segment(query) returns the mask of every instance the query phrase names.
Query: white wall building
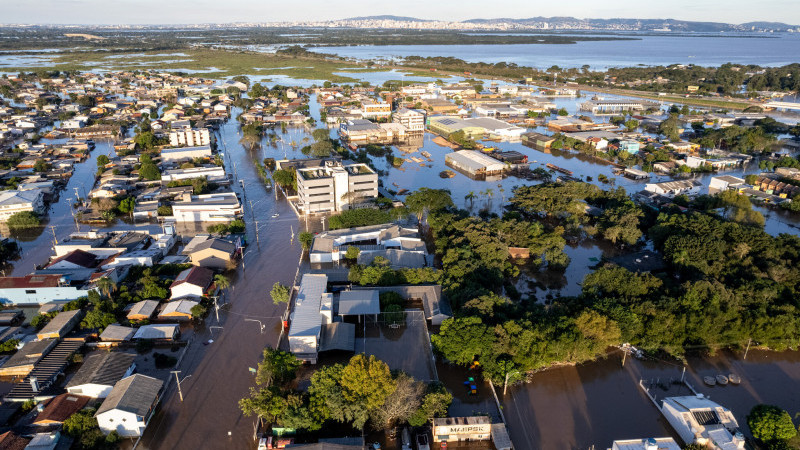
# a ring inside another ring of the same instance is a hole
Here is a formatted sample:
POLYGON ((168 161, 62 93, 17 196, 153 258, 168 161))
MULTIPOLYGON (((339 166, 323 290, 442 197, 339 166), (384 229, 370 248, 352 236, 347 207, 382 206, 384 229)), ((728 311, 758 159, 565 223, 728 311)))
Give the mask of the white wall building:
POLYGON ((684 194, 690 196, 699 194, 701 189, 701 184, 694 180, 677 180, 658 183, 649 183, 644 186, 646 191, 669 197, 672 197, 684 194))
POLYGON ((174 219, 178 222, 229 222, 239 217, 243 214, 243 210, 238 198, 234 192, 223 192, 221 193, 207 194, 192 196, 181 201, 174 202, 172 206, 174 219))
POLYGON ((44 195, 42 191, 38 189, 32 189, 23 191, 12 190, 0 192, 0 221, 5 222, 10 217, 18 212, 29 211, 39 214, 44 213, 44 195))
POLYGON ((203 146, 210 145, 210 131, 206 128, 199 129, 194 129, 172 130, 169 135, 170 143, 171 146, 179 147, 188 146, 203 146))
POLYGON ((202 146, 174 148, 161 149, 161 154, 162 162, 169 163, 190 160, 197 158, 212 158, 212 152, 209 145, 204 145, 202 146))
POLYGON ((60 275, 28 275, 21 277, 0 277, 0 304, 36 304, 40 305, 51 302, 64 302, 74 300, 88 295, 88 290, 77 288, 68 284, 66 279, 60 275))
POLYGON ((425 128, 425 117, 423 114, 416 111, 405 108, 399 108, 393 115, 393 122, 403 125, 408 132, 422 132, 425 128))
POLYGON ((95 414, 99 427, 104 434, 108 434, 115 430, 121 437, 138 437, 142 435, 153 414, 158 401, 163 382, 158 379, 139 374, 135 374, 117 382, 112 390, 95 414))

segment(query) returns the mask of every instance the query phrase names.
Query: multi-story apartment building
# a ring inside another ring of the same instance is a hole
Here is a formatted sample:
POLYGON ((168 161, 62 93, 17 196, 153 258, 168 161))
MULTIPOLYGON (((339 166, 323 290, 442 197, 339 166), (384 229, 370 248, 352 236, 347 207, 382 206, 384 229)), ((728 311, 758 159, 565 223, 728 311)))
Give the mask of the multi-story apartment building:
POLYGON ((229 222, 242 216, 243 210, 238 198, 235 193, 231 192, 218 193, 198 195, 187 195, 182 200, 174 202, 172 206, 173 216, 176 222, 229 222))
POLYGON ((200 129, 190 129, 172 130, 169 135, 170 145, 174 147, 185 146, 201 146, 210 145, 210 134, 208 128, 202 128, 200 129))
POLYGON ((365 164, 343 164, 340 160, 327 159, 320 160, 318 166, 307 166, 297 169, 297 184, 299 203, 299 209, 304 213, 330 212, 347 210, 367 200, 377 198, 378 194, 378 175, 365 164))
POLYGON ((391 114, 392 109, 390 103, 386 102, 378 102, 371 100, 362 101, 362 117, 369 119, 379 119, 388 118, 391 114))
POLYGON ((400 108, 393 114, 393 122, 403 125, 408 132, 424 132, 425 126, 425 116, 419 112, 405 108, 400 108))

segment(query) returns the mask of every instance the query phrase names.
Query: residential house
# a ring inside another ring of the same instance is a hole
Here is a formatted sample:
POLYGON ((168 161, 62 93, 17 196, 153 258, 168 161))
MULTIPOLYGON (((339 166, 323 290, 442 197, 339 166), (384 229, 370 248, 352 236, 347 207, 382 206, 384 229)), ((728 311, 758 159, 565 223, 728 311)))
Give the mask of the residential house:
POLYGON ((213 271, 204 267, 195 266, 181 272, 170 286, 171 295, 170 300, 183 299, 183 298, 198 299, 204 296, 212 283, 214 275, 213 271))
POLYGON ((229 268, 232 264, 236 249, 236 245, 228 241, 215 238, 209 238, 193 247, 189 255, 193 265, 212 269, 223 270, 229 268))
POLYGON ((674 197, 678 195, 687 195, 691 196, 699 194, 701 188, 701 184, 694 180, 675 180, 658 183, 648 183, 644 186, 646 191, 668 197, 674 197))
POLYGON ((200 303, 196 301, 190 300, 183 298, 185 299, 173 300, 165 304, 162 311, 157 316, 159 320, 168 321, 174 320, 177 321, 187 321, 192 319, 192 309, 200 303))
POLYGON ((153 300, 143 300, 138 302, 133 303, 126 317, 130 321, 138 321, 151 319, 159 304, 159 301, 153 300))
POLYGON ((179 329, 178 325, 166 324, 159 324, 155 325, 145 325, 138 328, 133 338, 135 340, 173 341, 179 336, 179 329))
POLYGON ((123 326, 116 324, 110 324, 100 333, 99 337, 101 342, 97 344, 100 347, 110 347, 118 345, 124 342, 129 342, 132 338, 136 330, 131 327, 123 326))
POLYGON ((118 381, 131 375, 136 367, 134 361, 137 354, 124 352, 109 352, 104 351, 88 355, 79 369, 66 385, 66 390, 70 393, 95 398, 107 398, 118 381))
POLYGON ((87 396, 70 393, 65 393, 57 396, 49 400, 45 403, 43 408, 37 415, 32 424, 38 426, 60 425, 68 418, 85 407, 91 398, 87 396))
POLYGON ((43 304, 55 301, 70 301, 88 295, 88 290, 78 288, 70 285, 68 280, 62 275, 56 274, 33 274, 20 277, 0 277, 0 303, 7 304, 43 304))
POLYGON ((46 324, 37 334, 37 338, 41 340, 46 339, 60 339, 64 337, 76 327, 83 318, 84 314, 83 310, 77 309, 78 310, 64 311, 59 313, 46 324))
POLYGON ((125 378, 116 383, 109 394, 95 414, 99 426, 104 435, 115 431, 122 437, 138 437, 142 435, 154 412, 159 400, 163 381, 140 374, 136 374, 125 378))

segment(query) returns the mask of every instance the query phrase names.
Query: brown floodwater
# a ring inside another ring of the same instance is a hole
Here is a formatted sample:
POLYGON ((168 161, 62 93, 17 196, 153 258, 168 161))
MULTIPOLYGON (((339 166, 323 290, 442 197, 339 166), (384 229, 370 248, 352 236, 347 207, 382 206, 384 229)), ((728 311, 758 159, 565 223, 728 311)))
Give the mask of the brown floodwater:
MULTIPOLYGON (((621 439, 669 436, 677 437, 651 401, 639 386, 639 379, 666 382, 680 379, 683 366, 679 361, 644 361, 628 359, 622 368, 621 352, 616 352, 607 358, 581 365, 555 368, 535 374, 530 378, 530 383, 513 387, 502 400, 510 434, 516 449, 608 449, 614 440, 621 439)), ((749 434, 745 418, 753 406, 762 403, 773 404, 785 409, 794 417, 800 410, 800 351, 770 352, 750 349, 745 361, 742 352, 721 352, 713 356, 692 356, 687 358, 686 379, 698 391, 731 410, 745 433, 749 434), (731 385, 710 387, 701 383, 704 375, 728 374, 734 372, 743 379, 739 386, 731 385)), ((656 388, 655 392, 658 397, 663 397, 656 388)))

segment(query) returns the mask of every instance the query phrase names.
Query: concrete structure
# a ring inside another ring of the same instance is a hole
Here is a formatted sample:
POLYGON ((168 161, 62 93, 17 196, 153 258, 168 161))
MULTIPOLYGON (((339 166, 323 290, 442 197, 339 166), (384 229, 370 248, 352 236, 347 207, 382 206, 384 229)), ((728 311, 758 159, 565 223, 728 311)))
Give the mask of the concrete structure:
POLYGON ((174 147, 191 146, 189 147, 198 146, 205 146, 210 145, 210 134, 208 128, 202 128, 200 129, 189 129, 173 130, 169 133, 170 145, 174 147))
POLYGON ((165 170, 162 174, 161 182, 166 183, 173 181, 184 180, 198 178, 205 178, 210 182, 219 184, 219 183, 228 181, 227 176, 223 167, 214 166, 212 167, 196 167, 184 169, 165 170))
POLYGON ((491 439, 491 419, 487 416, 474 416, 470 417, 461 417, 433 418, 433 442, 479 441, 491 439))
POLYGON ((399 108, 393 115, 393 122, 403 125, 409 132, 423 132, 425 128, 425 115, 419 112, 405 108, 399 108))
POLYGON ((163 381, 140 374, 135 374, 123 379, 116 383, 114 387, 95 414, 101 431, 106 434, 116 431, 121 437, 137 437, 142 435, 153 414, 158 403, 163 381))
POLYGON ((137 354, 122 352, 107 352, 103 351, 88 356, 73 377, 67 384, 66 389, 69 393, 87 396, 93 398, 107 398, 114 386, 118 381, 131 375, 136 367, 134 361, 137 354))
POLYGON ((686 445, 694 443, 718 450, 736 450, 745 448, 745 440, 738 428, 738 423, 730 410, 706 398, 701 393, 695 396, 667 397, 662 401, 661 412, 686 445))
POLYGON ((318 234, 315 238, 309 255, 311 263, 325 263, 341 261, 350 246, 359 248, 360 254, 383 251, 389 249, 393 249, 426 254, 425 246, 416 229, 404 228, 394 224, 383 224, 338 230, 331 230, 318 234))
POLYGON ((625 111, 642 111, 653 108, 659 108, 659 103, 635 100, 626 100, 620 99, 618 100, 592 100, 580 104, 580 111, 589 112, 599 115, 604 114, 616 114, 625 111))
POLYGON ((330 159, 331 160, 323 160, 319 166, 297 169, 298 205, 300 210, 304 213, 310 213, 340 211, 349 209, 358 204, 378 197, 378 175, 365 164, 343 164, 339 161, 330 159))
POLYGON ((319 347, 322 325, 332 322, 332 311, 333 303, 331 294, 325 292, 327 285, 327 276, 322 274, 304 274, 302 279, 294 302, 288 336, 290 351, 300 358, 315 364, 319 347))
POLYGON ((70 285, 68 280, 62 275, 55 274, 49 275, 33 275, 19 277, 0 277, 0 304, 36 304, 40 305, 51 302, 61 302, 70 301, 88 295, 88 290, 78 288, 70 285))
POLYGON ((195 158, 212 158, 212 153, 210 145, 203 145, 201 146, 174 148, 166 148, 161 150, 161 158, 163 163, 174 163, 191 160, 195 158))
POLYGON ((29 190, 21 191, 14 190, 0 191, 0 222, 5 222, 13 215, 19 212, 28 211, 38 214, 44 213, 44 195, 42 191, 38 189, 33 189, 29 190))
POLYGON ((186 196, 180 201, 174 202, 172 206, 173 212, 173 216, 176 222, 229 222, 239 217, 243 214, 243 210, 238 198, 234 192, 220 192, 222 193, 207 194, 186 196))
POLYGON ((699 194, 701 188, 701 184, 694 180, 677 180, 658 183, 649 183, 645 185, 645 190, 649 192, 669 197, 685 194, 690 196, 699 194))
POLYGON ((464 172, 472 176, 482 176, 502 173, 510 169, 509 165, 488 156, 478 151, 470 150, 462 150, 460 151, 448 153, 445 158, 446 165, 464 172))

